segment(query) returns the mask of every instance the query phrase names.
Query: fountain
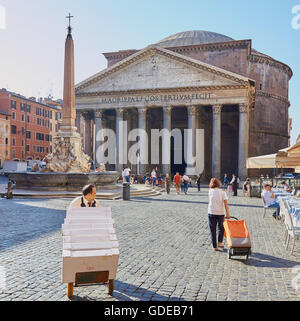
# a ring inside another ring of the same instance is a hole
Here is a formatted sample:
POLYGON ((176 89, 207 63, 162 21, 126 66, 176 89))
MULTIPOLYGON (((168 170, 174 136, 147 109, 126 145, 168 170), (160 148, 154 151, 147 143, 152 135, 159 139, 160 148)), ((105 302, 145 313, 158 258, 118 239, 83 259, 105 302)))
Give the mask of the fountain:
POLYGON ((62 125, 57 135, 53 137, 54 141, 54 150, 52 154, 47 155, 45 159, 47 163, 46 168, 39 172, 11 172, 7 173, 8 177, 12 180, 16 182, 16 189, 21 189, 59 191, 80 191, 83 186, 90 183, 95 185, 98 191, 105 190, 118 190, 116 183, 119 173, 115 171, 105 171, 103 167, 99 172, 90 171, 90 157, 83 153, 81 142, 81 138, 75 126, 76 111, 75 106, 74 69, 74 45, 72 37, 72 29, 69 23, 68 29, 68 33, 65 44, 64 86, 63 95, 63 116, 62 125))

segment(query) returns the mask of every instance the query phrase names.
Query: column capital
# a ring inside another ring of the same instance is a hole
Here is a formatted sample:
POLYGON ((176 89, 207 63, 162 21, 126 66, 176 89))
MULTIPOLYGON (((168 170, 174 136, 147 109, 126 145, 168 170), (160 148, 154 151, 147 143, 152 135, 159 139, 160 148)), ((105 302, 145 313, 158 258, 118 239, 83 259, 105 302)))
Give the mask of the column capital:
POLYGON ((170 115, 172 111, 172 107, 170 106, 166 106, 162 108, 164 109, 163 110, 164 114, 169 114, 170 115))
POLYGON ((187 106, 187 110, 189 115, 195 116, 198 110, 199 109, 195 106, 187 106))
POLYGON ((218 115, 221 113, 223 105, 221 104, 215 104, 217 105, 212 105, 212 110, 213 114, 218 115))
POLYGON ((146 115, 147 111, 148 108, 144 107, 140 108, 137 108, 138 112, 139 115, 144 116, 146 115))
POLYGON ((103 109, 98 109, 94 111, 94 116, 97 118, 102 118, 105 110, 103 109))
POLYGON ((116 115, 120 116, 118 117, 123 117, 124 113, 126 113, 126 108, 117 108, 115 109, 116 111, 116 115))
POLYGON ((241 103, 240 105, 239 103, 239 112, 242 113, 249 113, 249 105, 245 103, 241 103))
POLYGON ((83 115, 84 120, 91 120, 92 118, 92 113, 91 115, 90 111, 83 111, 85 112, 81 112, 82 117, 83 115))

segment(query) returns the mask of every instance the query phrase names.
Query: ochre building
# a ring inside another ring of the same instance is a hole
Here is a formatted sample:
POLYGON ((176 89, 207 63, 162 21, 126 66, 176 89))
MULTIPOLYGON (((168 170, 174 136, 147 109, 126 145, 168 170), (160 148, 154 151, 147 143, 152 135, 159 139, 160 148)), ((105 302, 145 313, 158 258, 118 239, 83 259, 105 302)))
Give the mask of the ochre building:
POLYGON ((27 98, 19 94, 8 91, 5 89, 0 89, 0 117, 2 125, 0 133, 4 135, 1 140, 1 154, 2 164, 3 166, 4 160, 22 161, 35 160, 43 160, 46 155, 52 152, 53 148, 52 137, 58 132, 61 119, 61 111, 62 107, 57 101, 50 104, 50 100, 47 100, 47 105, 41 97, 39 100, 33 97, 27 98), (3 122, 5 118, 6 123, 3 122))
MULTIPOLYGON (((246 168, 246 158, 254 156, 273 153, 289 145, 289 82, 292 76, 292 70, 288 65, 252 48, 252 40, 236 40, 218 33, 203 31, 189 31, 175 34, 141 50, 126 50, 104 53, 107 60, 107 68, 76 85, 76 102, 77 116, 76 125, 82 134, 85 153, 89 154, 97 163, 97 152, 101 145, 96 133, 102 128, 110 128, 120 133, 120 120, 127 120, 127 131, 137 128, 145 129, 149 134, 151 129, 190 129, 204 129, 204 175, 207 179, 213 176, 220 177, 225 173, 236 173, 243 179, 249 174, 246 168)), ((139 147, 148 149, 149 165, 131 165, 133 172, 148 172, 157 165, 162 173, 169 172, 173 173, 178 170, 183 173, 186 169, 186 161, 179 165, 174 163, 173 151, 177 148, 172 138, 171 143, 163 137, 160 143, 161 155, 170 156, 171 164, 163 164, 162 157, 155 163, 151 163, 150 141, 147 146, 139 147)), ((116 149, 125 155, 133 142, 127 142, 117 138, 116 149)), ((108 165, 109 169, 121 170, 124 166, 120 161, 120 156, 116 156, 116 165, 108 165)), ((184 146, 195 153, 197 146, 184 146)))

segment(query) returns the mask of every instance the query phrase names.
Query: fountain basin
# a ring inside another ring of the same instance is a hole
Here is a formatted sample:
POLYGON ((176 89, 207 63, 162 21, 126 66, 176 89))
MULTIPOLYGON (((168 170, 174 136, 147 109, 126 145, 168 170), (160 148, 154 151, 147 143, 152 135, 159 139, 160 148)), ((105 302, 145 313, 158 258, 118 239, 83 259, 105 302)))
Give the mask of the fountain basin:
POLYGON ((119 173, 115 171, 109 171, 105 172, 100 172, 78 173, 64 173, 54 172, 56 173, 48 172, 9 172, 5 174, 12 180, 16 182, 15 189, 45 190, 54 191, 78 191, 82 189, 84 185, 90 184, 94 184, 97 190, 109 190, 117 188, 116 182, 119 176, 119 173))

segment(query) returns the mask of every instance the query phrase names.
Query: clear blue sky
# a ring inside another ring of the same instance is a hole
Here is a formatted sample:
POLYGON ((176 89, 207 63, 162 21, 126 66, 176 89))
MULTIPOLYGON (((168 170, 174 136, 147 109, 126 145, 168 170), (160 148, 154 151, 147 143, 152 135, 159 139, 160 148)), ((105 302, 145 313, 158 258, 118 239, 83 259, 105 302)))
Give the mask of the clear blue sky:
POLYGON ((106 67, 106 60, 100 53, 104 52, 135 48, 140 49, 165 37, 178 32, 190 30, 206 30, 221 33, 236 39, 252 39, 254 48, 267 54, 287 64, 293 69, 294 75, 290 83, 290 115, 293 119, 292 143, 295 143, 297 137, 300 133, 300 59, 300 31, 292 28, 291 21, 293 17, 292 9, 295 5, 300 4, 300 0, 255 0, 249 1, 227 0, 180 0, 112 0, 0 0, 0 5, 4 6, 6 15, 6 29, 0 29, 0 86, 30 96, 47 96, 50 92, 56 98, 61 98, 62 94, 64 47, 67 22, 66 16, 69 12, 76 17, 72 21, 75 45, 76 83, 81 81, 106 67))

